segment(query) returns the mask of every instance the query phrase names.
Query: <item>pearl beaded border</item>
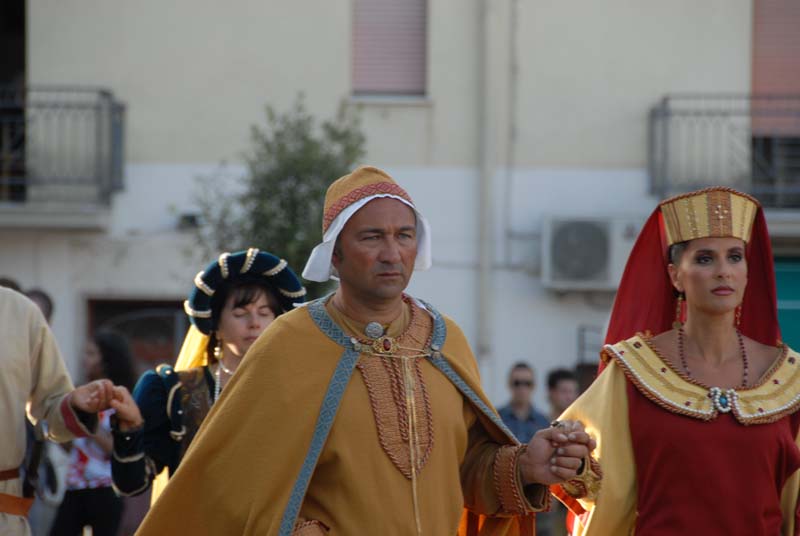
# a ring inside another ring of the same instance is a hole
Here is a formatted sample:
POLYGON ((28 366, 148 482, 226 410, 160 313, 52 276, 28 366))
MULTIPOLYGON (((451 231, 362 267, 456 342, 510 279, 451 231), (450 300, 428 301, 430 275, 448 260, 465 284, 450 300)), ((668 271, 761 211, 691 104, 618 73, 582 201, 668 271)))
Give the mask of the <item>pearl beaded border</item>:
POLYGON ((285 269, 288 265, 287 261, 283 259, 280 259, 279 263, 274 267, 262 273, 268 277, 273 277, 285 269))
POLYGON ((198 288, 208 296, 213 297, 215 290, 208 286, 202 278, 204 275, 204 271, 200 271, 194 278, 194 282, 197 288, 198 288))
POLYGON ((246 255, 245 261, 239 272, 243 275, 249 271, 253 264, 259 251, 257 248, 248 248, 246 255))

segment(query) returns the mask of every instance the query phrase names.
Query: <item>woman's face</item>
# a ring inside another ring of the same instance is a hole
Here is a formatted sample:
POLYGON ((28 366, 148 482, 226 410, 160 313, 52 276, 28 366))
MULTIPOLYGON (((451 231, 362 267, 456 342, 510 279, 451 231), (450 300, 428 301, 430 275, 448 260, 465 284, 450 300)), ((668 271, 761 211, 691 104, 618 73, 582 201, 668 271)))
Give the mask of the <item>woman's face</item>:
POLYGON ((86 343, 84 362, 84 367, 86 371, 88 381, 92 381, 104 378, 105 376, 102 357, 101 353, 97 345, 92 340, 86 343))
POLYGON ((275 318, 275 314, 270 307, 265 292, 259 292, 255 300, 250 303, 240 307, 235 307, 233 295, 229 296, 221 312, 217 337, 221 339, 226 351, 237 357, 241 358, 253 343, 275 318))
POLYGON ((670 264, 668 268, 673 284, 678 291, 684 292, 688 307, 700 310, 710 314, 722 314, 732 312, 742 301, 747 283, 748 270, 745 255, 745 245, 742 240, 735 238, 703 238, 689 241, 677 265, 670 264))

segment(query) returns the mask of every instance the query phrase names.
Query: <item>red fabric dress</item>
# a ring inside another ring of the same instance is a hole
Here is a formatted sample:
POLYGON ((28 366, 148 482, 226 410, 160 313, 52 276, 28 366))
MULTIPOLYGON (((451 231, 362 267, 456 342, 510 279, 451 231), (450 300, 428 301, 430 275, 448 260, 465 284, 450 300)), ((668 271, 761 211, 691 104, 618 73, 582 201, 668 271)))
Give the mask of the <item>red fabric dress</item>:
POLYGON ((796 412, 773 423, 744 426, 730 414, 722 414, 709 422, 669 412, 647 398, 629 381, 628 386, 629 417, 633 448, 637 471, 637 500, 638 514, 635 533, 649 536, 712 535, 772 536, 780 534, 782 519, 780 504, 781 493, 789 476, 800 468, 800 452, 794 443, 800 424, 800 412, 796 412))

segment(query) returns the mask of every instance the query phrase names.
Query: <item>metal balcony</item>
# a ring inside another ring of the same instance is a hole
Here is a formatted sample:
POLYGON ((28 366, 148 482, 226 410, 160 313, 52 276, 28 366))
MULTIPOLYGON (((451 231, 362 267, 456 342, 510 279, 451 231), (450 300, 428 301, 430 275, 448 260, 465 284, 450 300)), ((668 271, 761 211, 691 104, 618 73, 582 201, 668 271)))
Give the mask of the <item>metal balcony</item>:
POLYGON ((0 87, 0 226, 31 227, 51 226, 60 227, 94 227, 103 224, 100 220, 108 210, 112 193, 122 188, 125 106, 115 99, 110 91, 101 88, 41 87, 21 88, 0 87))
POLYGON ((672 95, 664 97, 649 113, 648 163, 652 194, 664 197, 712 185, 727 185, 752 194, 768 208, 800 208, 800 95, 672 95))

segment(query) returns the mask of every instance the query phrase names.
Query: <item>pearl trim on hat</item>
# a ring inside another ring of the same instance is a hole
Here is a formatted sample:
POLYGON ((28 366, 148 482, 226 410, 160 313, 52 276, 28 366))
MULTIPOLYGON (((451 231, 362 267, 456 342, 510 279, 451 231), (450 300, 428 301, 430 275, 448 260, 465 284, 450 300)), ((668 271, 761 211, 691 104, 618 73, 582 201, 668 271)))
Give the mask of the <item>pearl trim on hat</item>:
POLYGON ((204 271, 200 271, 194 278, 194 282, 197 287, 209 297, 213 297, 215 290, 210 287, 206 284, 202 278, 204 274, 204 271))
POLYGON ((227 264, 227 260, 230 254, 226 252, 220 255, 218 261, 223 279, 227 279, 229 275, 229 269, 227 264))
POLYGON ((212 310, 195 310, 190 307, 188 300, 184 300, 184 310, 186 314, 192 317, 199 318, 212 318, 212 310))
POLYGON ((245 274, 249 271, 253 264, 259 251, 257 248, 248 248, 245 261, 240 271, 241 274, 245 274))
POLYGON ((279 263, 274 267, 262 273, 268 277, 273 277, 285 269, 288 265, 287 261, 283 259, 280 259, 279 263))
POLYGON ((297 298, 302 297, 306 295, 306 289, 304 288, 298 291, 290 291, 280 288, 279 289, 280 293, 285 296, 289 298, 297 298))

